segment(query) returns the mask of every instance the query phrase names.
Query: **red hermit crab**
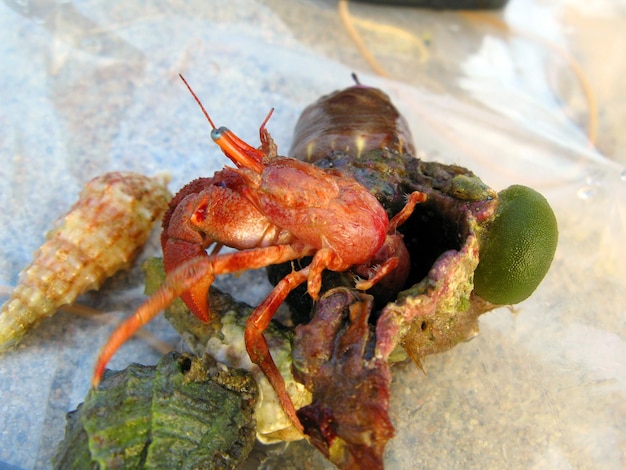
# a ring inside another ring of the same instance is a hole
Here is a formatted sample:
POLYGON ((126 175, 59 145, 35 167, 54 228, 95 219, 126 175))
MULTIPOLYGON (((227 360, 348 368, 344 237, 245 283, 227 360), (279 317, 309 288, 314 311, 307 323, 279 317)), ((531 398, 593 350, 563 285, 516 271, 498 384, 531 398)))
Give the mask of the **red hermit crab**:
POLYGON ((299 430, 303 430, 282 378, 272 359, 263 333, 279 306, 293 289, 306 281, 308 294, 316 301, 319 295, 323 270, 342 272, 352 270, 357 276, 356 289, 366 290, 391 273, 398 284, 403 284, 409 271, 406 248, 396 228, 408 219, 416 204, 426 199, 425 194, 418 191, 411 193, 403 209, 391 219, 376 198, 356 180, 333 169, 322 169, 296 159, 277 156, 276 148, 265 126, 271 112, 260 127, 260 150, 248 145, 225 127, 217 128, 188 84, 181 76, 212 126, 211 137, 237 168, 226 167, 212 177, 194 180, 182 189, 173 199, 163 221, 162 245, 167 276, 165 283, 124 323, 115 331, 102 351, 94 372, 93 385, 97 385, 108 361, 114 353, 134 332, 180 296, 199 319, 206 321, 211 317, 206 293, 217 275, 264 267, 310 256, 314 257, 309 265, 286 275, 247 320, 245 335, 246 349, 252 361, 260 367, 274 388, 285 412, 299 430), (240 250, 232 253, 218 254, 223 245, 240 250), (211 254, 205 251, 212 246, 211 254))

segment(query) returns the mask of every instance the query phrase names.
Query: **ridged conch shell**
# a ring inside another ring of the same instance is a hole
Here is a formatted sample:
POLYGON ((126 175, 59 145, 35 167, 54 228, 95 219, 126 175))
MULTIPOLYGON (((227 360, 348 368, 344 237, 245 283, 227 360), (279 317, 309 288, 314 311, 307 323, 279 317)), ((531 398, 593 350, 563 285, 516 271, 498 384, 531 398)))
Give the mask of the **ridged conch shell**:
POLYGON ((129 172, 110 172, 95 178, 88 182, 70 211, 55 223, 56 228, 47 233, 45 243, 35 252, 33 262, 20 273, 18 285, 0 311, 0 353, 15 346, 27 332, 44 318, 53 315, 61 306, 73 303, 77 297, 88 290, 97 289, 111 276, 119 270, 128 268, 135 256, 144 245, 155 223, 164 214, 171 196, 165 185, 165 178, 159 177, 152 178, 129 172))

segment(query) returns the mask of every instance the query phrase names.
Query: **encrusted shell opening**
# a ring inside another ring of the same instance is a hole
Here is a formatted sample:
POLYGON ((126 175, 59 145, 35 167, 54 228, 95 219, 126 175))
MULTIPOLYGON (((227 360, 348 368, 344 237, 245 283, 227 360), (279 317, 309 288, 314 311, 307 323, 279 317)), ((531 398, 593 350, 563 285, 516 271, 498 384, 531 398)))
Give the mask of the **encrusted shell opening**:
POLYGON ((403 235, 405 244, 411 256, 411 267, 409 277, 402 290, 419 282, 426 277, 437 259, 444 253, 450 250, 460 250, 466 237, 470 234, 467 222, 460 214, 454 214, 441 199, 431 194, 427 201, 417 206, 409 219, 397 230, 403 235))

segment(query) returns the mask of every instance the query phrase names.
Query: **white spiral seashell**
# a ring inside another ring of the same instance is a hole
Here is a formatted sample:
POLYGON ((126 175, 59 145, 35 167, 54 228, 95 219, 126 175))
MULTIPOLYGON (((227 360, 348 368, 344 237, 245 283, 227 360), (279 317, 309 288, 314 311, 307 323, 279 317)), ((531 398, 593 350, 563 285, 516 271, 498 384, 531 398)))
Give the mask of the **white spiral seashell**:
POLYGON ((153 178, 129 172, 111 172, 95 178, 86 184, 79 198, 66 215, 56 222, 57 227, 46 235, 46 242, 35 252, 33 262, 20 273, 18 284, 0 311, 0 352, 14 347, 26 333, 44 318, 52 315, 62 306, 73 303, 77 297, 88 290, 97 289, 114 273, 129 266, 146 241, 156 221, 161 218, 166 209, 171 196, 166 187, 164 178, 157 177, 153 178))

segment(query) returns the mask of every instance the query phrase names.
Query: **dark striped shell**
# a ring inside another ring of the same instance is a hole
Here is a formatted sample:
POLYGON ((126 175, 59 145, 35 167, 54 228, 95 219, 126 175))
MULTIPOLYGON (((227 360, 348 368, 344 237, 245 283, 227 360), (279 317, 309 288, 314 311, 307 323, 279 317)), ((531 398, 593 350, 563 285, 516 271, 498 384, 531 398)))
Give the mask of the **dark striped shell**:
POLYGON ((414 155, 415 151, 411 134, 407 122, 391 102, 388 96, 379 89, 357 85, 322 97, 303 111, 295 127, 293 145, 289 152, 289 156, 313 163, 337 150, 358 158, 362 155, 373 150, 387 149, 396 153, 414 155))

